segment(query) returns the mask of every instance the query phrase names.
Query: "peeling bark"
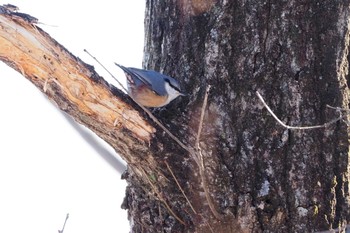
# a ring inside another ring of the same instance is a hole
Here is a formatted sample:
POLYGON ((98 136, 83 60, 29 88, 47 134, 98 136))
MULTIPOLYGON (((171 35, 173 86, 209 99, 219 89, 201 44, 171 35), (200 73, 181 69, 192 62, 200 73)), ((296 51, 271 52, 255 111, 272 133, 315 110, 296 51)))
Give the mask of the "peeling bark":
POLYGON ((0 59, 20 72, 41 90, 64 111, 89 128, 114 147, 128 165, 128 171, 122 176, 128 183, 123 208, 127 208, 133 232, 199 232, 203 233, 254 232, 314 232, 337 228, 349 223, 349 127, 341 121, 324 129, 308 130, 289 130, 280 126, 263 107, 254 92, 259 91, 273 111, 288 125, 319 125, 338 117, 334 110, 326 108, 326 104, 349 109, 348 67, 349 25, 350 3, 346 1, 299 2, 295 1, 255 1, 147 0, 145 21, 146 33, 144 61, 146 67, 161 71, 179 80, 189 96, 174 101, 165 108, 152 112, 185 146, 176 142, 145 114, 140 108, 121 92, 112 87, 89 66, 71 54, 27 18, 0 7, 0 59), (209 83, 212 87, 209 95, 199 146, 203 156, 205 169, 201 172, 198 165, 198 151, 195 146, 205 91, 209 83), (206 197, 205 190, 209 191, 210 196, 206 197))

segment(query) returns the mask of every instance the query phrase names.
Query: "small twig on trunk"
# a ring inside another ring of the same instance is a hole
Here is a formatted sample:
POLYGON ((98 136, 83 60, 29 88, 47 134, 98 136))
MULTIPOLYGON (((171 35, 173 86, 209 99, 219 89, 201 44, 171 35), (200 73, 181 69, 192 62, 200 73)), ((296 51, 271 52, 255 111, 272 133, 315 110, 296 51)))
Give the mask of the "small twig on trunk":
POLYGON ((173 172, 170 167, 168 163, 167 162, 166 160, 165 163, 169 171, 173 177, 175 181, 181 192, 187 201, 192 210, 196 215, 197 213, 196 211, 189 200, 187 196, 182 188, 173 172))
POLYGON ((58 233, 63 233, 64 231, 65 226, 67 221, 69 217, 69 213, 67 213, 65 220, 63 225, 62 230, 58 230, 58 233))
POLYGON ((343 116, 340 110, 340 108, 336 108, 329 106, 327 106, 334 109, 339 113, 339 117, 332 120, 321 125, 309 126, 291 126, 287 125, 280 120, 274 113, 271 109, 266 103, 263 98, 257 90, 256 93, 258 97, 264 106, 277 122, 285 128, 295 130, 305 130, 310 129, 325 128, 332 124, 336 123, 337 122, 343 118, 343 116))
POLYGON ((211 85, 208 85, 206 89, 206 93, 205 94, 201 111, 200 119, 197 133, 196 142, 196 147, 197 149, 200 148, 199 141, 200 141, 200 137, 202 129, 204 117, 207 104, 209 92, 210 92, 211 85))
POLYGON ((168 209, 169 213, 183 225, 186 225, 186 223, 177 215, 175 213, 171 208, 158 190, 157 188, 152 182, 149 178, 149 176, 146 172, 142 167, 140 167, 140 171, 142 172, 146 179, 149 183, 153 190, 157 195, 159 199, 165 206, 168 209))
POLYGON ((223 217, 216 209, 212 199, 211 198, 209 190, 208 183, 206 177, 204 164, 204 160, 200 145, 200 137, 202 130, 204 117, 207 104, 208 100, 208 96, 210 91, 211 86, 209 84, 206 89, 205 97, 204 97, 199 124, 197 134, 195 145, 197 152, 197 157, 199 169, 199 171, 205 195, 207 201, 210 209, 212 213, 217 219, 221 220, 224 218, 223 217))

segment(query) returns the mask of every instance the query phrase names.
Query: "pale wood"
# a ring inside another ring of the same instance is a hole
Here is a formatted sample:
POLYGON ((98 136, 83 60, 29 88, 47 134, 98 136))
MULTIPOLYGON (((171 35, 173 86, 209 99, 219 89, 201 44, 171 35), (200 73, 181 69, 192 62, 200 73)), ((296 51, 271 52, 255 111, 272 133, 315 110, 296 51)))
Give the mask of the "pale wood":
POLYGON ((69 113, 77 121, 87 126, 116 148, 119 148, 117 140, 122 137, 124 142, 131 143, 137 139, 141 144, 150 142, 156 130, 142 115, 135 107, 136 105, 122 92, 111 86, 98 75, 92 67, 86 64, 68 51, 35 24, 28 21, 16 15, 8 14, 2 9, 0 16, 0 59, 19 72, 32 82, 56 104, 61 109, 69 113))

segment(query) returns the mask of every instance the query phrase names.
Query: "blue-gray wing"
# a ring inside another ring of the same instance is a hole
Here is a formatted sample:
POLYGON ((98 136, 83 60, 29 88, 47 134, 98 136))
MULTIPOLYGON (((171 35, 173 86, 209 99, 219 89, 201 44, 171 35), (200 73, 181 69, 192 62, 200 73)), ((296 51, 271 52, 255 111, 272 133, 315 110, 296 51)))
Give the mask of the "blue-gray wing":
MULTIPOLYGON (((150 87, 152 86, 150 82, 149 82, 145 79, 134 72, 129 68, 123 66, 116 63, 114 64, 116 65, 124 71, 124 73, 128 74, 132 79, 127 81, 134 83, 138 86, 144 84, 150 87)), ((127 77, 128 79, 128 76, 127 77)))
POLYGON ((165 80, 168 80, 172 86, 173 86, 177 89, 180 89, 178 84, 176 80, 168 76, 162 74, 158 72, 151 70, 138 69, 138 68, 125 67, 116 63, 115 63, 117 66, 121 68, 124 72, 133 77, 135 84, 138 85, 144 84, 147 85, 154 91, 159 95, 164 96, 167 94, 165 87, 165 80))
POLYGON ((139 69, 135 68, 129 68, 136 76, 141 78, 143 80, 148 84, 151 85, 153 91, 162 96, 165 96, 167 93, 165 87, 165 80, 168 79, 168 80, 172 78, 157 72, 156 71, 139 69))

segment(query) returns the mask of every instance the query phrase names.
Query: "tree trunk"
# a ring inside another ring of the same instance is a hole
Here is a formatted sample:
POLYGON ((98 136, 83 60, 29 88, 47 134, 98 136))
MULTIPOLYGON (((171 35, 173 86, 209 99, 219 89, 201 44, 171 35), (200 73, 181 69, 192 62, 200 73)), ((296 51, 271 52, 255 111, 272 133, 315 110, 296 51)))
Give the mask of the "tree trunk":
POLYGON ((220 220, 214 217, 205 197, 198 168, 184 152, 172 149, 156 157, 157 170, 161 170, 171 182, 159 189, 173 210, 187 225, 182 225, 166 214, 166 208, 159 207, 156 196, 140 189, 134 175, 128 178, 127 207, 134 223, 132 232, 311 232, 342 227, 349 221, 349 158, 348 125, 340 120, 322 129, 294 130, 281 127, 262 106, 254 92, 259 91, 273 111, 287 124, 297 126, 320 125, 337 118, 339 113, 326 105, 348 109, 348 90, 349 1, 244 1, 148 0, 146 6, 146 37, 144 63, 147 68, 160 70, 180 80, 188 93, 189 98, 179 100, 156 115, 186 144, 194 147, 206 85, 212 85, 200 140, 200 146, 204 157, 205 173, 211 198, 216 210, 224 217, 220 220), (194 214, 162 162, 166 160, 197 213, 194 214))
POLYGON ((164 108, 154 110, 153 115, 163 123, 155 123, 151 116, 120 92, 112 87, 96 74, 93 69, 72 55, 23 15, 15 14, 8 9, 0 8, 0 58, 19 71, 39 88, 63 110, 69 113, 74 119, 88 127, 113 146, 128 164, 128 169, 123 176, 129 183, 123 205, 128 211, 132 229, 134 233, 179 232, 218 233, 241 232, 312 232, 344 227, 349 220, 349 136, 346 111, 330 109, 327 104, 349 110, 348 89, 349 2, 329 0, 309 3, 290 1, 276 1, 162 0, 148 0, 146 6, 146 38, 144 62, 147 68, 158 70, 179 80, 188 96, 177 99, 164 108), (270 114, 256 95, 256 91, 261 93, 268 105, 285 124, 296 126, 321 125, 328 122, 323 128, 295 130, 282 127, 270 114), (171 132, 165 132, 162 124, 171 132))

